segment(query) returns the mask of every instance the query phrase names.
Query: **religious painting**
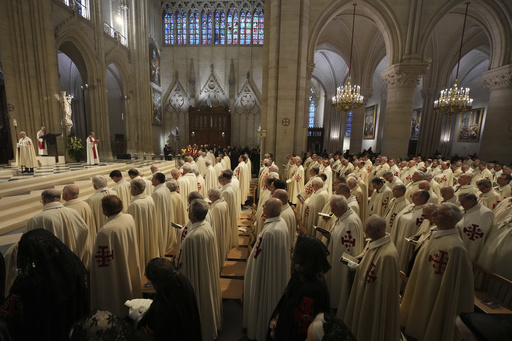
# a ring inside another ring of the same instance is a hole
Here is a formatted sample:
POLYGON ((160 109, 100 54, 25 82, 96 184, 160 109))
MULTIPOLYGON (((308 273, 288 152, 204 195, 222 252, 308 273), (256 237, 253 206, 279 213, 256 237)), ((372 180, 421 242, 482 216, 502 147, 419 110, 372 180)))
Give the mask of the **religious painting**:
POLYGON ((378 106, 374 105, 373 106, 367 107, 365 111, 364 121, 363 132, 363 139, 374 139, 375 137, 376 119, 376 113, 377 107, 378 106))
POLYGON ((458 141, 463 142, 478 142, 480 136, 481 124, 483 113, 483 108, 477 108, 468 112, 462 113, 459 117, 458 141))
POLYGON ((150 44, 149 50, 150 70, 150 81, 155 84, 159 86, 161 85, 160 82, 160 53, 157 46, 153 44, 150 44))
POLYGON ((422 109, 420 108, 418 109, 414 109, 413 111, 411 123, 411 132, 410 139, 412 140, 416 140, 419 138, 421 119, 421 113, 422 109))
POLYGON ((152 121, 153 125, 162 125, 162 120, 161 99, 161 92, 151 87, 152 109, 152 121))

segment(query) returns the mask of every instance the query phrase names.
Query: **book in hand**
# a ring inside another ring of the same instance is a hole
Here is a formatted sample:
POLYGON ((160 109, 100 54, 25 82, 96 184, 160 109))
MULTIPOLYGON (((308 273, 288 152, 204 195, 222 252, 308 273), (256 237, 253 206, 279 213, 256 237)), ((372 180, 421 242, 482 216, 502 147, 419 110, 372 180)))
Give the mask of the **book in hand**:
POLYGON ((329 218, 333 215, 332 214, 328 214, 320 212, 317 214, 322 217, 325 217, 329 218))
POLYGON ((291 183, 292 180, 291 179, 287 179, 286 182, 287 184, 291 183))
POLYGON ((348 265, 349 262, 353 262, 357 264, 359 264, 360 260, 353 256, 345 252, 344 252, 341 257, 339 261, 342 263, 345 263, 343 264, 348 265))
POLYGON ((171 222, 171 224, 174 228, 178 229, 182 229, 183 227, 182 225, 174 223, 175 222, 171 222))
POLYGON ((316 231, 322 234, 329 234, 330 236, 330 232, 327 230, 323 228, 316 226, 314 226, 315 231, 316 231))
POLYGON ((300 201, 303 203, 305 202, 304 197, 303 199, 302 195, 298 194, 297 197, 299 200, 300 201))
POLYGON ((413 237, 409 237, 407 238, 408 237, 404 238, 407 242, 414 244, 418 244, 418 240, 417 240, 413 237))

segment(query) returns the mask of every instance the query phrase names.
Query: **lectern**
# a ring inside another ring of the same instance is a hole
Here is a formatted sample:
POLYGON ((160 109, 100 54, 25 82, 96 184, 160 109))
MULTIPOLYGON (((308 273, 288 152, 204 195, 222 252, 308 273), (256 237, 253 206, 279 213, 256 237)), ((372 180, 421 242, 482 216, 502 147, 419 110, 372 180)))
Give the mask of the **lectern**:
POLYGON ((48 156, 54 156, 55 158, 55 162, 58 163, 58 151, 56 137, 60 136, 63 134, 61 133, 57 134, 53 133, 45 133, 47 134, 41 136, 40 138, 42 138, 45 142, 47 146, 47 152, 48 156))

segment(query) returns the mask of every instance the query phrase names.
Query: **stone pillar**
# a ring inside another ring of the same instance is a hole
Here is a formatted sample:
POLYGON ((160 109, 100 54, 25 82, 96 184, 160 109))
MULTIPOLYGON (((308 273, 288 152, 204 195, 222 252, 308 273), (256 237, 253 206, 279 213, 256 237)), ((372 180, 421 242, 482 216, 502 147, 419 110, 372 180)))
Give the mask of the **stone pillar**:
MULTIPOLYGON (((435 88, 426 88, 421 91, 423 101, 421 117, 420 131, 417 148, 417 154, 427 157, 434 154, 435 151, 439 151, 441 136, 441 131, 443 118, 442 115, 436 113, 433 109, 434 101, 439 97, 439 91, 435 88)), ((451 130, 451 124, 450 124, 444 129, 451 130)))
POLYGON ((482 142, 479 155, 480 159, 487 160, 497 160, 503 163, 510 163, 512 158, 512 154, 509 147, 512 143, 512 120, 511 116, 512 108, 512 64, 504 66, 487 71, 482 74, 483 81, 485 82, 490 90, 489 104, 487 110, 487 116, 482 136, 482 142))
POLYGON ((414 93, 419 81, 419 77, 424 74, 427 68, 427 64, 395 64, 383 71, 381 75, 383 79, 387 84, 388 91, 386 105, 386 120, 382 123, 384 124, 382 150, 382 154, 392 158, 403 157, 407 156, 408 147, 410 136, 410 129, 411 117, 414 104, 414 93))

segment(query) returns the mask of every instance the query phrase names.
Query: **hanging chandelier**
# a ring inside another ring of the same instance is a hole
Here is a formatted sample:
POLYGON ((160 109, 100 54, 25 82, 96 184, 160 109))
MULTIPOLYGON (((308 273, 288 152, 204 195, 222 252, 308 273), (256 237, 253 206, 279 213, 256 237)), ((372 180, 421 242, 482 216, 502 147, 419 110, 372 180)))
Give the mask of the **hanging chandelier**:
POLYGON ((447 89, 441 91, 439 99, 434 102, 434 110, 440 114, 448 115, 450 120, 453 115, 465 112, 471 110, 473 100, 469 96, 470 88, 458 88, 458 79, 461 55, 466 22, 468 10, 469 2, 467 2, 462 33, 461 43, 459 53, 456 76, 453 88, 447 89))
POLYGON ((344 87, 338 87, 336 95, 332 97, 332 104, 335 109, 339 111, 343 110, 347 113, 352 110, 356 110, 363 105, 363 97, 360 93, 360 86, 355 85, 351 85, 351 69, 352 55, 354 36, 355 14, 356 4, 354 3, 352 32, 351 43, 349 66, 349 71, 347 83, 344 87))

